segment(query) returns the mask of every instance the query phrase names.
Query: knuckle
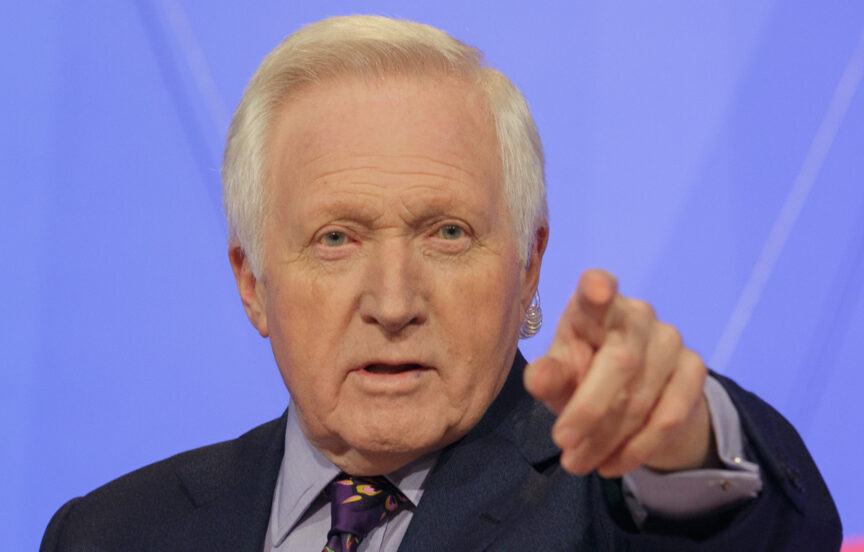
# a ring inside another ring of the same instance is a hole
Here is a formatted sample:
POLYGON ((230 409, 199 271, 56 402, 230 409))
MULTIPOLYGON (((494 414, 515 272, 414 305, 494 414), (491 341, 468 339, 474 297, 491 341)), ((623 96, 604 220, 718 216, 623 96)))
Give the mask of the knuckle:
POLYGON ((575 418, 586 424, 591 425, 600 421, 603 417, 605 413, 603 407, 591 402, 586 402, 576 407, 574 413, 575 418))
POLYGON ((643 418, 652 407, 654 402, 651 397, 649 397, 643 393, 636 393, 630 400, 629 409, 632 417, 636 417, 643 418))
POLYGON ((650 457, 650 454, 641 446, 630 446, 623 451, 621 455, 622 462, 633 469, 646 463, 650 457))
POLYGON ((610 357, 613 364, 617 369, 629 372, 635 370, 639 362, 639 355, 631 347, 621 346, 610 352, 610 357))
POLYGON ((630 405, 631 395, 627 389, 623 389, 618 392, 616 397, 611 406, 611 409, 618 411, 629 411, 630 405))
POLYGON ((652 305, 645 301, 640 299, 630 299, 630 307, 633 312, 637 315, 643 318, 647 318, 652 319, 656 318, 656 314, 654 309, 652 305))
POLYGON ((675 410, 664 413, 658 417, 654 425, 655 430, 664 435, 668 435, 675 432, 684 422, 686 416, 682 410, 677 409, 675 410))
POLYGON ((682 358, 685 363, 694 367, 704 367, 703 363, 700 356, 695 352, 689 349, 685 349, 682 353, 682 358))
POLYGON ((689 371, 696 377, 704 379, 708 372, 707 368, 699 355, 688 349, 682 353, 681 365, 682 369, 689 371))
POLYGON ((664 323, 660 323, 656 330, 658 342, 663 349, 670 350, 681 349, 683 346, 683 339, 679 331, 672 325, 664 323))
POLYGON ((632 432, 635 430, 636 432, 646 424, 646 413, 635 410, 631 410, 626 413, 624 420, 623 427, 627 428, 628 431, 632 432))

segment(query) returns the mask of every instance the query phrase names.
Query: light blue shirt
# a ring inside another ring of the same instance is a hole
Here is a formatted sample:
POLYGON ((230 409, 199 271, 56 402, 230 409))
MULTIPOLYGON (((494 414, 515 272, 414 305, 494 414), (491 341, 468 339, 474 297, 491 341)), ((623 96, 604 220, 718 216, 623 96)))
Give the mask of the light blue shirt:
MULTIPOLYGON (((649 514, 678 518, 702 514, 741 500, 758 496, 762 483, 758 466, 744 458, 742 432, 737 411, 722 386, 715 379, 708 377, 704 390, 708 404, 719 457, 728 469, 698 470, 661 474, 641 467, 623 477, 625 500, 636 523, 641 524, 649 514)), ((285 437, 285 450, 276 485, 268 528, 264 543, 264 552, 317 551, 323 549, 330 527, 330 504, 321 492, 342 471, 307 441, 298 424, 294 403, 289 406, 285 437)), ((425 456, 386 476, 410 501, 411 505, 372 530, 360 544, 357 552, 395 552, 400 544, 423 493, 425 480, 439 456, 435 453, 425 456)))

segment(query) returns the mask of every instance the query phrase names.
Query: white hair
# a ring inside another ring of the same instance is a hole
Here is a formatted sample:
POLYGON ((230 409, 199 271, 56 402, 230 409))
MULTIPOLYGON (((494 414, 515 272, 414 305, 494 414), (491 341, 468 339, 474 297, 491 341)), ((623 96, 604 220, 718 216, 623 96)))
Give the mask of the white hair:
POLYGON ((537 228, 545 223, 548 217, 545 191, 544 158, 540 138, 526 102, 519 90, 500 72, 485 66, 481 52, 428 25, 376 16, 346 16, 329 18, 306 26, 290 35, 267 56, 250 81, 231 122, 222 164, 223 195, 230 240, 242 246, 256 276, 261 276, 264 228, 269 207, 267 187, 267 148, 271 129, 280 107, 307 86, 329 79, 359 76, 379 78, 397 75, 419 76, 440 75, 454 76, 475 84, 483 95, 494 121, 502 167, 505 202, 513 222, 513 231, 522 262, 528 262, 537 228))

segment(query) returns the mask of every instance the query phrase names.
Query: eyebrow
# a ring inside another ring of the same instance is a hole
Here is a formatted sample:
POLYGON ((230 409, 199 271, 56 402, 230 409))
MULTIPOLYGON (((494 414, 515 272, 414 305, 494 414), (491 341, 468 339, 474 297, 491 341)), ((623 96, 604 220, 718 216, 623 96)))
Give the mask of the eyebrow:
MULTIPOLYGON (((376 221, 386 215, 392 204, 380 196, 372 194, 355 195, 357 193, 339 193, 340 198, 326 195, 307 199, 308 202, 305 207, 313 220, 318 222, 322 219, 353 221, 368 227, 375 226, 376 221)), ((464 219, 468 222, 477 218, 477 213, 467 208, 467 203, 459 200, 456 194, 448 193, 444 194, 431 190, 427 193, 413 193, 408 201, 402 201, 395 204, 397 211, 412 225, 417 225, 436 217, 451 216, 464 219)))
POLYGON ((344 197, 334 197, 326 195, 308 198, 306 207, 313 217, 324 217, 337 219, 351 219, 369 225, 386 213, 384 198, 370 194, 366 197, 346 194, 338 194, 344 197))

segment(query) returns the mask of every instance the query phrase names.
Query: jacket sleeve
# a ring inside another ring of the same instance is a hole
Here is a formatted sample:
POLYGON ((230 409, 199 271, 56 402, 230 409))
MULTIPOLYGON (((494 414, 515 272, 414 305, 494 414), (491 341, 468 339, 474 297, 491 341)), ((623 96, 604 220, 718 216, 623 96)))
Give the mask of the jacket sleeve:
POLYGON ((699 550, 798 551, 838 551, 842 541, 842 527, 834 502, 813 460, 795 429, 776 410, 753 394, 744 390, 731 380, 716 374, 712 374, 722 385, 737 408, 745 438, 747 456, 760 466, 764 489, 758 497, 732 509, 696 519, 676 521, 649 518, 640 532, 619 524, 616 548, 650 551, 693 550, 696 544, 699 550))

